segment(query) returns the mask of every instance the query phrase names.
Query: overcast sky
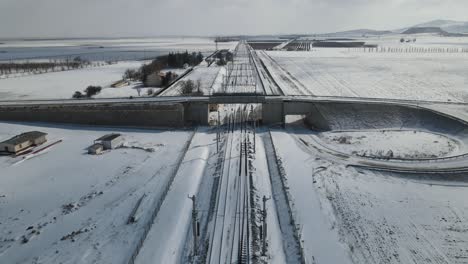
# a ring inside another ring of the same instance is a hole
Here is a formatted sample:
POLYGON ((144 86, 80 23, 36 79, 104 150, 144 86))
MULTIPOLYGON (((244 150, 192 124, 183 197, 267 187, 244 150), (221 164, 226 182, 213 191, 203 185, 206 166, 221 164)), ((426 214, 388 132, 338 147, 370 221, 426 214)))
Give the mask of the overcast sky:
POLYGON ((0 38, 31 37, 112 37, 135 36, 180 35, 214 35, 247 34, 303 33, 320 33, 362 28, 383 29, 396 29, 436 19, 468 20, 468 0, 0 0, 0 38))

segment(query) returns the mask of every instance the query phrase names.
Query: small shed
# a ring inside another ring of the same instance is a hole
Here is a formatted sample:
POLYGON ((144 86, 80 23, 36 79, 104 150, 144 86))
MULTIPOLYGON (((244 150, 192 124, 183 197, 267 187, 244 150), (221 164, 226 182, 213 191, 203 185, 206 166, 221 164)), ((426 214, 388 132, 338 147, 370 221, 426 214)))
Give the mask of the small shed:
POLYGON ((111 85, 112 88, 118 88, 126 86, 130 84, 128 81, 124 80, 120 80, 112 84, 111 85))
POLYGON ((97 155, 101 154, 103 152, 104 148, 104 146, 103 145, 99 143, 96 143, 94 144, 88 148, 88 154, 97 155))
POLYGON ((0 143, 0 152, 14 153, 15 154, 24 150, 32 146, 37 146, 42 144, 46 142, 46 137, 47 133, 36 131, 32 131, 17 135, 5 141, 0 143))
POLYGON ((104 150, 108 150, 113 149, 121 145, 123 141, 121 134, 117 134, 113 133, 114 134, 108 134, 97 139, 96 139, 94 143, 99 143, 103 145, 104 149, 104 150))

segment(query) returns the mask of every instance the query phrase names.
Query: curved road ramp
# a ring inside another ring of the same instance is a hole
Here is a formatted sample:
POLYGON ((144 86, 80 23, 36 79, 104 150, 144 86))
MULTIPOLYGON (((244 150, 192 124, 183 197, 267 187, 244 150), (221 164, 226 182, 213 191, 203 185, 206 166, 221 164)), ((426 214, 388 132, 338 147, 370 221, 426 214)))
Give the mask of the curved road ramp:
POLYGON ((305 121, 316 133, 308 134, 309 140, 305 144, 339 158, 347 160, 348 165, 352 166, 385 171, 424 173, 458 173, 468 171, 468 124, 462 120, 421 107, 389 104, 346 103, 337 102, 319 102, 311 104, 309 113, 305 117, 305 121))

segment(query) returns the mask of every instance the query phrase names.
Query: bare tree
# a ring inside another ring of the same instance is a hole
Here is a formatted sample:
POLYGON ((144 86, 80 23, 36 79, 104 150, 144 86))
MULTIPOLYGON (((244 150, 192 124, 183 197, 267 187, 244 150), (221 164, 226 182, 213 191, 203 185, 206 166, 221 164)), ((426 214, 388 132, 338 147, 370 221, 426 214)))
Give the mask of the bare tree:
POLYGON ((196 89, 198 94, 201 94, 200 87, 201 89, 201 79, 198 79, 196 83, 196 89))
POLYGON ((188 80, 183 82, 182 83, 182 94, 187 95, 192 94, 195 87, 195 85, 193 81, 192 80, 188 80))

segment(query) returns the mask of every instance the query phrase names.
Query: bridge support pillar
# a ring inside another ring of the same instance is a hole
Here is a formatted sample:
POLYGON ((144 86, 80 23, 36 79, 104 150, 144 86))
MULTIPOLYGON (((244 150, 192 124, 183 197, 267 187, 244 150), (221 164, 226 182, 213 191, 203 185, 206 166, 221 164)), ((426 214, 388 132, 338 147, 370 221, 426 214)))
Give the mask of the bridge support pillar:
POLYGON ((203 125, 201 126, 209 125, 209 106, 207 103, 203 102, 189 102, 184 104, 184 110, 185 122, 186 124, 195 125, 203 125))
POLYGON ((284 110, 284 104, 281 100, 277 102, 267 102, 263 103, 262 108, 262 114, 263 124, 268 125, 284 125, 285 121, 284 110))

